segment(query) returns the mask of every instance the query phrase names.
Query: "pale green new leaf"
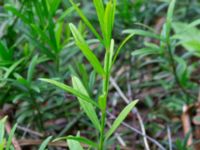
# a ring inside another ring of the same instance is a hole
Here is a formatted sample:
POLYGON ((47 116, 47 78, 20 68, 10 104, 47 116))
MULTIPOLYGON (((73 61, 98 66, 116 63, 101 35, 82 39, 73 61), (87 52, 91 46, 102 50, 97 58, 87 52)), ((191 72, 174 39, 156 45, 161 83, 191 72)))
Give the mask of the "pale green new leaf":
POLYGON ((98 145, 92 141, 86 138, 78 136, 68 136, 64 137, 61 137, 54 140, 54 141, 65 140, 73 140, 77 141, 81 143, 83 143, 90 146, 95 147, 99 146, 98 145))
MULTIPOLYGON (((82 99, 78 97, 79 102, 84 111, 87 115, 95 127, 96 129, 100 131, 100 125, 97 115, 93 106, 93 105, 87 102, 82 100, 82 99)), ((72 76, 72 80, 73 88, 78 91, 84 95, 88 96, 89 98, 89 95, 81 81, 76 76, 72 76)))
POLYGON ((4 118, 0 120, 0 143, 1 145, 4 141, 5 128, 5 124, 7 117, 4 117, 4 118))
POLYGON ((6 73, 4 74, 3 79, 4 80, 1 84, 0 82, 0 88, 4 86, 5 85, 7 81, 6 82, 7 79, 10 75, 18 66, 19 65, 24 61, 24 58, 23 58, 19 60, 13 64, 7 69, 6 68, 6 73))
POLYGON ((135 34, 136 33, 131 33, 133 34, 128 35, 122 42, 119 46, 115 53, 113 57, 112 64, 113 65, 114 64, 116 60, 118 55, 119 55, 119 53, 123 47, 135 34))
POLYGON ((29 21, 25 15, 23 14, 12 5, 10 4, 5 4, 4 7, 5 9, 13 13, 13 15, 17 16, 18 17, 23 21, 28 24, 29 22, 29 21))
POLYGON ((101 29, 103 33, 104 21, 104 10, 105 12, 104 7, 102 0, 93 0, 93 1, 96 11, 98 18, 101 28, 101 29))
POLYGON ((190 26, 190 24, 180 22, 176 22, 172 24, 172 26, 176 34, 173 37, 173 39, 177 39, 179 40, 178 45, 180 45, 182 46, 187 50, 193 53, 198 56, 200 56, 200 30, 198 28, 190 26))
POLYGON ((45 82, 50 83, 64 90, 65 91, 70 93, 73 94, 73 95, 78 97, 82 99, 81 100, 85 101, 92 104, 97 107, 99 108, 98 104, 90 98, 87 96, 81 93, 77 90, 76 90, 73 88, 64 84, 54 80, 41 78, 40 80, 45 82))
POLYGON ((112 29, 112 20, 111 22, 112 18, 112 14, 113 8, 111 1, 107 4, 104 16, 104 22, 103 31, 102 31, 104 35, 104 39, 106 41, 104 41, 106 49, 107 48, 109 48, 111 39, 112 29))
POLYGON ((84 150, 79 142, 75 140, 67 140, 68 146, 70 150, 84 150))
POLYGON ((138 101, 139 100, 134 100, 136 101, 133 101, 123 109, 121 113, 120 113, 114 122, 109 130, 106 134, 105 139, 108 139, 115 131, 127 116, 129 113, 131 111, 138 101))
POLYGON ((45 150, 48 145, 49 142, 51 141, 52 137, 51 135, 50 137, 46 138, 39 148, 39 150, 45 150))
POLYGON ((111 70, 112 66, 113 57, 114 53, 114 47, 115 43, 113 39, 111 41, 110 50, 109 63, 109 70, 111 70))
POLYGON ((14 133, 17 127, 17 124, 15 124, 10 133, 6 144, 6 150, 10 150, 10 148, 13 136, 14 136, 14 133))
POLYGON ((152 32, 147 31, 138 29, 127 29, 125 30, 121 33, 126 34, 131 34, 138 35, 146 37, 148 37, 156 39, 163 41, 165 40, 161 37, 159 37, 161 36, 152 32))
POLYGON ((69 23, 70 29, 73 35, 77 46, 79 47, 83 54, 87 59, 93 67, 95 71, 96 71, 102 76, 104 76, 105 73, 103 69, 101 64, 95 55, 90 49, 88 45, 80 33, 74 25, 70 23, 70 25, 69 23))

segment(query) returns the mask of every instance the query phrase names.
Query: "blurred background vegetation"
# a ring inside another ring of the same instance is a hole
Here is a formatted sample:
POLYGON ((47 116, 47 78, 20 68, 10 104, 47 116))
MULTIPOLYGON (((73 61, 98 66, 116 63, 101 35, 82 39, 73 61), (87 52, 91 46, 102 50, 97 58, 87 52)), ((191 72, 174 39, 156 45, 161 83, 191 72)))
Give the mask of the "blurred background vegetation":
MULTIPOLYGON (((19 123, 14 135, 19 139, 44 139, 50 135, 55 136, 59 136, 75 134, 81 129, 81 134, 91 138, 95 137, 90 121, 86 118, 74 97, 53 86, 44 83, 38 80, 38 78, 52 78, 57 79, 68 84, 71 82, 70 75, 74 74, 78 75, 90 94, 94 97, 99 91, 98 86, 99 82, 98 78, 76 46, 75 45, 70 32, 68 24, 72 22, 77 25, 79 30, 85 37, 89 37, 88 42, 92 49, 97 49, 95 52, 100 60, 104 56, 102 47, 80 19, 68 0, 48 0, 48 4, 46 8, 43 0, 0 0, 0 108, 2 116, 8 115, 8 121, 12 124, 19 123), (26 130, 29 129, 41 134, 35 134, 26 130)), ((170 0, 118 0, 116 18, 113 35, 117 47, 130 31, 132 29, 137 29, 149 31, 150 36, 143 36, 137 35, 128 42, 122 50, 112 72, 113 78, 115 82, 129 100, 140 99, 137 107, 142 117, 147 135, 157 140, 160 144, 169 149, 168 134, 170 130, 173 149, 182 150, 187 149, 185 145, 187 138, 183 133, 183 126, 181 118, 183 107, 185 105, 189 106, 197 103, 199 90, 200 78, 199 74, 200 70, 200 63, 199 59, 200 53, 200 32, 199 28, 200 4, 199 0, 185 0, 177 1, 173 18, 170 47, 174 50, 168 51, 168 45, 164 45, 161 40, 152 38, 151 36, 162 35, 163 24, 165 23, 167 11, 170 0)), ((118 130, 127 148, 139 150, 144 149, 142 136, 123 126, 118 130)), ((109 104, 110 112, 116 116, 125 105, 119 93, 115 90, 115 86, 110 87, 109 104)), ((98 20, 91 0, 77 1, 76 2, 96 28, 99 31, 98 20)), ((130 115, 125 122, 136 129, 140 130, 139 122, 134 115, 130 115)), ((116 146, 121 144, 114 137, 109 143, 117 143, 116 146)), ((150 143, 151 149, 159 149, 152 143, 150 143)), ((195 115, 197 108, 194 108, 191 114, 195 115)))

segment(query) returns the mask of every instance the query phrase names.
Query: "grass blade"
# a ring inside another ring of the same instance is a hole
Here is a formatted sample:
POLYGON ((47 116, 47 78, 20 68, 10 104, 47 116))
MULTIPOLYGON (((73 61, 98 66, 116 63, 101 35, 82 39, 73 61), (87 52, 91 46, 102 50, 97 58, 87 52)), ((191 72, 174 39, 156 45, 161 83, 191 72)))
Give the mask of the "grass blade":
POLYGON ((48 145, 49 142, 51 141, 52 137, 51 135, 50 137, 46 138, 39 148, 39 150, 45 150, 48 145))
POLYGON ((6 144, 6 150, 10 150, 10 148, 13 136, 14 136, 14 133, 17 127, 17 124, 15 124, 11 131, 9 135, 8 140, 6 144))
POLYGON ((84 150, 79 142, 74 140, 67 140, 68 146, 70 150, 84 150))
POLYGON ((157 39, 163 41, 165 40, 161 37, 159 37, 161 36, 154 33, 148 31, 137 29, 127 29, 125 30, 121 33, 126 34, 131 34, 143 36, 157 39))
POLYGON ((55 139, 54 141, 65 140, 74 140, 79 142, 82 143, 86 144, 93 147, 97 147, 97 144, 86 138, 78 136, 65 136, 67 137, 63 137, 55 139))
POLYGON ((114 64, 116 60, 118 55, 119 55, 119 53, 123 47, 135 34, 133 33, 129 35, 124 39, 115 53, 113 57, 112 66, 114 64))
POLYGON ((7 117, 4 117, 4 118, 0 120, 0 144, 4 143, 4 139, 5 129, 5 124, 7 117))
POLYGON ((29 65, 27 76, 27 80, 30 82, 32 80, 35 68, 37 63, 38 58, 37 54, 36 56, 34 56, 29 65))
POLYGON ((175 9, 175 4, 176 0, 171 0, 168 10, 167 14, 166 25, 166 40, 169 41, 170 36, 171 26, 173 17, 174 7, 175 9))

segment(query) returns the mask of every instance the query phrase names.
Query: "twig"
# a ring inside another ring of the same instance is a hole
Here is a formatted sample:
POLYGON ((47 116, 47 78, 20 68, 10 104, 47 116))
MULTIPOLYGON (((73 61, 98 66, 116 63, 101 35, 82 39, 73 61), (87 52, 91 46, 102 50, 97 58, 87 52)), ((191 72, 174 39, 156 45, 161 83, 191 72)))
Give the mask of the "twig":
POLYGON ((174 150, 172 148, 172 144, 171 131, 169 125, 167 128, 168 138, 169 146, 169 150, 174 150))
POLYGON ((18 129, 23 131, 34 135, 40 137, 44 137, 44 134, 42 134, 38 132, 32 130, 28 128, 24 127, 18 125, 17 128, 18 129))
MULTIPOLYGON (((147 135, 144 135, 142 132, 135 128, 124 122, 122 122, 122 125, 128 128, 134 132, 142 136, 147 138, 147 139, 156 145, 158 145, 156 146, 160 148, 160 150, 166 150, 158 141, 147 135)), ((116 119, 116 116, 115 116, 109 112, 107 110, 107 113, 111 118, 116 119)))
POLYGON ((184 134, 185 136, 190 133, 189 140, 188 138, 187 144, 188 146, 192 144, 193 142, 193 136, 191 132, 190 134, 191 129, 191 125, 190 118, 188 110, 188 106, 186 105, 184 105, 183 108, 183 112, 181 117, 183 126, 184 134))
MULTIPOLYGON (((129 104, 130 101, 128 99, 117 84, 113 78, 111 76, 110 81, 111 83, 115 88, 121 97, 125 102, 127 104, 129 104)), ((135 114, 136 114, 137 118, 138 118, 141 129, 143 134, 146 135, 146 131, 145 130, 143 121, 140 114, 139 113, 137 109, 138 108, 134 108, 132 112, 135 114)), ((144 136, 143 139, 144 140, 145 148, 146 150, 150 150, 148 142, 146 138, 146 136, 144 136)))
MULTIPOLYGON (((12 143, 15 149, 16 150, 21 150, 21 148, 18 142, 15 137, 12 137, 12 143)), ((11 126, 9 122, 7 121, 6 120, 5 128, 8 135, 11 133, 11 126)))
MULTIPOLYGON (((18 141, 21 146, 37 146, 42 144, 43 140, 37 140, 27 139, 23 139, 18 141)), ((67 141, 63 142, 65 141, 58 141, 54 142, 50 142, 49 141, 48 146, 56 147, 60 147, 67 148, 68 146, 66 142, 67 141)), ((120 149, 123 150, 131 150, 133 149, 121 146, 120 149)), ((81 144, 84 148, 88 148, 88 145, 82 144, 81 144)))

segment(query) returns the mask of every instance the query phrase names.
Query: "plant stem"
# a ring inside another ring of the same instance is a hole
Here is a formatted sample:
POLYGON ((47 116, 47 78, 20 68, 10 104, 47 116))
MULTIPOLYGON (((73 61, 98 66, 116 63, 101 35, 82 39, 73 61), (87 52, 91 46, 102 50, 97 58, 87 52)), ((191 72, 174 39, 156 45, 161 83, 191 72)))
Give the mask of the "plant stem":
POLYGON ((170 59, 170 62, 172 66, 172 70, 174 75, 175 80, 177 83, 182 92, 186 95, 187 101, 188 104, 189 102, 190 97, 193 98, 194 98, 194 97, 190 95, 190 94, 185 88, 185 86, 184 88, 180 82, 179 78, 176 71, 176 66, 174 58, 172 51, 171 45, 168 41, 167 43, 167 47, 170 59))
POLYGON ((56 65, 56 69, 57 73, 59 73, 60 67, 59 52, 56 56, 56 63, 55 61, 56 65))
POLYGON ((103 82, 103 94, 105 94, 104 100, 105 102, 105 109, 104 107, 101 111, 102 114, 101 119, 101 130, 100 137, 99 150, 103 150, 104 148, 104 137, 105 129, 106 115, 107 99, 108 91, 109 83, 110 75, 110 71, 111 69, 109 68, 110 64, 109 65, 110 60, 109 62, 110 56, 110 52, 109 48, 106 48, 105 63, 104 70, 105 68, 106 76, 103 82))
POLYGON ((34 106, 35 107, 38 114, 35 116, 37 116, 37 120, 39 128, 41 131, 44 131, 44 127, 42 121, 43 123, 42 119, 43 121, 42 116, 42 114, 40 110, 40 108, 37 102, 36 102, 34 97, 32 91, 30 91, 30 95, 33 107, 34 106))
POLYGON ((104 137, 105 127, 106 113, 105 111, 102 111, 101 122, 101 128, 100 139, 99 150, 103 150, 104 144, 104 137))

